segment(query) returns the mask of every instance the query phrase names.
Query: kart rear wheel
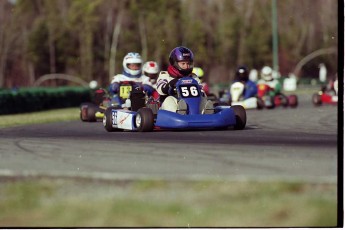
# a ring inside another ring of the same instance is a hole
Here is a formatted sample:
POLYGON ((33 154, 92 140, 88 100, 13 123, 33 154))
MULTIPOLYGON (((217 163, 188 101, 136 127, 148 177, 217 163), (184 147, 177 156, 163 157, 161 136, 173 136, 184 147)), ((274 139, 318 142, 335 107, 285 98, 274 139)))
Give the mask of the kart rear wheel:
POLYGON ((114 107, 109 107, 105 110, 103 120, 103 125, 105 129, 109 132, 119 131, 121 130, 112 127, 113 122, 112 119, 113 119, 112 114, 112 109, 116 108, 114 107))
POLYGON ((264 102, 266 108, 269 109, 274 109, 275 107, 274 98, 270 96, 267 95, 262 98, 264 102))
POLYGON ((282 94, 280 96, 280 102, 283 107, 285 107, 289 106, 290 102, 289 98, 286 96, 282 94))
POLYGON ((230 107, 234 110, 236 119, 236 123, 234 127, 235 130, 241 130, 245 128, 246 124, 246 111, 243 106, 239 105, 235 105, 230 107))
POLYGON ((293 108, 296 108, 298 105, 298 99, 296 95, 289 95, 288 98, 289 106, 293 108))
POLYGON ((151 109, 149 108, 140 108, 138 111, 137 115, 135 117, 135 124, 139 132, 149 132, 153 130, 154 128, 154 115, 151 109))
POLYGON ((319 106, 322 104, 321 95, 317 93, 314 93, 312 97, 312 101, 314 105, 319 106))

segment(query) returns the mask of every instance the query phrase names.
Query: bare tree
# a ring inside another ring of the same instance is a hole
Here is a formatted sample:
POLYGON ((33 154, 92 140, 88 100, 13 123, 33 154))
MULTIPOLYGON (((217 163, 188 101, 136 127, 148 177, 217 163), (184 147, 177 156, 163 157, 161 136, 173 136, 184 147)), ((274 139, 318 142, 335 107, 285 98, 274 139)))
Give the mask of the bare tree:
MULTIPOLYGON (((167 57, 172 48, 178 45, 185 45, 195 50, 197 63, 203 65, 206 73, 216 72, 214 83, 229 82, 235 66, 242 63, 258 68, 272 61, 271 0, 263 0, 131 0, 116 1, 110 0, 49 0, 18 1, 13 6, 8 0, 0 0, 0 87, 8 87, 19 81, 23 85, 30 85, 35 81, 36 75, 64 71, 68 74, 79 75, 86 81, 92 78, 106 78, 114 76, 115 69, 121 66, 118 59, 126 52, 130 50, 140 51, 144 59, 150 58, 159 62, 164 70, 168 62, 167 57)), ((284 71, 292 70, 299 61, 314 51, 338 46, 338 29, 337 0, 285 0, 277 2, 280 59, 284 59, 284 71)), ((337 64, 333 57, 324 56, 325 64, 336 70, 337 64)))
POLYGON ((16 20, 14 15, 11 11, 13 7, 9 2, 5 1, 0 1, 0 87, 5 87, 5 80, 7 64, 10 57, 10 50, 13 50, 15 45, 16 40, 20 37, 20 31, 18 30, 16 20))
POLYGON ((117 46, 120 32, 121 30, 121 25, 124 12, 121 9, 117 16, 116 23, 113 30, 112 40, 111 45, 109 63, 109 78, 113 77, 115 73, 116 59, 117 46))
POLYGON ((244 15, 242 22, 242 28, 240 31, 238 51, 238 57, 237 64, 241 64, 245 63, 245 60, 244 59, 246 55, 247 51, 245 43, 247 35, 247 31, 250 30, 250 25, 251 27, 250 20, 253 14, 253 11, 254 1, 242 1, 240 5, 240 14, 244 15))

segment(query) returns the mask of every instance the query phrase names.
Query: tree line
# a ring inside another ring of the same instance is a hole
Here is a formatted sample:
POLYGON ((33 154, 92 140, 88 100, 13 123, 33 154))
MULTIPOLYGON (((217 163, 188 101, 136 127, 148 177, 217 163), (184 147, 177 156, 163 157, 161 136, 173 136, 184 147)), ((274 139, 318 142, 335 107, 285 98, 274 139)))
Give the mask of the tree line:
MULTIPOLYGON (((251 68, 260 69, 265 65, 272 66, 272 0, 115 0, 7 0, 0 0, 0 88, 31 86, 42 75, 54 73, 63 73, 79 77, 86 81, 97 80, 100 85, 107 85, 114 74, 122 72, 122 60, 127 52, 139 52, 145 60, 153 60, 158 62, 163 70, 167 67, 169 53, 176 46, 183 45, 191 49, 195 56, 195 65, 204 68, 206 80, 210 83, 226 83, 232 79, 236 66, 244 64, 251 68)), ((279 58, 279 70, 282 75, 288 75, 303 57, 315 51, 338 46, 338 2, 334 0, 277 0, 277 14, 279 58)), ((325 63, 330 75, 338 71, 337 52, 316 57, 305 64, 299 73, 299 77, 318 77, 318 64, 325 63)))

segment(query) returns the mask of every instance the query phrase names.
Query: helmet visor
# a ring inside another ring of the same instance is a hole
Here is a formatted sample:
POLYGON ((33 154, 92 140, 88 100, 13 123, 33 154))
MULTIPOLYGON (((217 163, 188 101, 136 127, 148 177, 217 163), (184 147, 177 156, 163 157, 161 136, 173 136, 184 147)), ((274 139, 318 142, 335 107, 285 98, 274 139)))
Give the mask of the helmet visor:
POLYGON ((193 62, 191 61, 178 61, 177 64, 182 70, 190 69, 193 68, 193 62))
POLYGON ((137 70, 141 69, 141 63, 128 63, 127 66, 128 69, 133 70, 137 70))
POLYGON ((156 79, 158 76, 158 72, 157 74, 153 74, 147 73, 145 72, 146 77, 147 76, 151 79, 156 79))
POLYGON ((239 69, 238 72, 240 74, 244 74, 246 71, 243 69, 239 69))

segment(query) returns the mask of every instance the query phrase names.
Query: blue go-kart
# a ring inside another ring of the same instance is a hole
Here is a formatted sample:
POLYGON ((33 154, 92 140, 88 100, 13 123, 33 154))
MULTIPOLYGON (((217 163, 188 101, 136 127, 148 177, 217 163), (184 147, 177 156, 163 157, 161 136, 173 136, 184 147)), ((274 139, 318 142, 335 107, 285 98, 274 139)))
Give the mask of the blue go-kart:
POLYGON ((170 130, 219 129, 227 129, 228 127, 232 127, 236 130, 241 130, 245 128, 246 122, 246 112, 243 106, 239 105, 229 106, 219 106, 204 108, 205 100, 204 92, 200 89, 199 85, 195 79, 191 77, 183 77, 177 81, 176 85, 175 96, 177 98, 178 104, 184 104, 183 108, 179 108, 176 112, 166 111, 168 110, 158 109, 159 103, 155 104, 151 101, 147 101, 143 103, 143 107, 134 110, 128 108, 120 109, 112 107, 107 108, 104 114, 103 120, 103 124, 106 130, 110 132, 116 131, 129 130, 143 132, 149 132, 155 130, 159 130, 166 129, 170 130))

